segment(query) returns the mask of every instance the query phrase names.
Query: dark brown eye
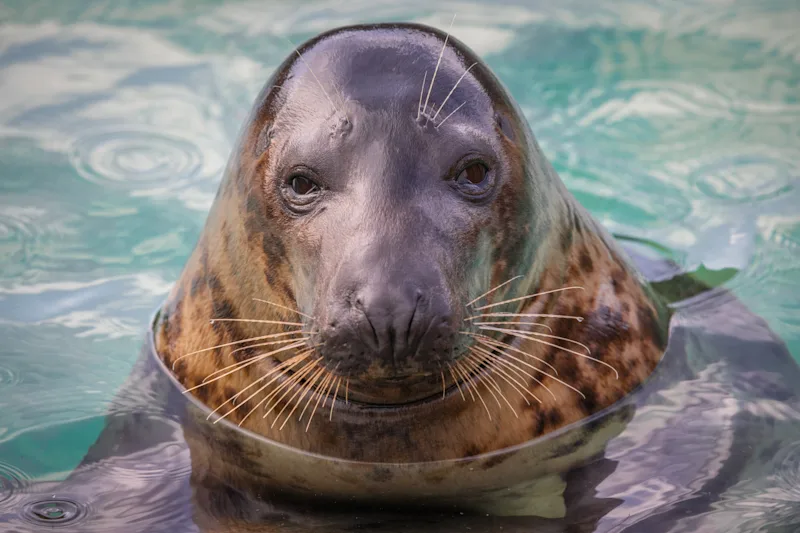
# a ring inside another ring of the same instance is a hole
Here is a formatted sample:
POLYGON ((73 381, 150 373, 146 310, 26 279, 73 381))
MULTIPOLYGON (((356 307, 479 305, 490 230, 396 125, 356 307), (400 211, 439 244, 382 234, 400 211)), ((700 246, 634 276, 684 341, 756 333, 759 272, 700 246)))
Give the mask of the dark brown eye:
POLYGON ((482 163, 473 163, 463 170, 458 177, 458 181, 463 182, 468 182, 475 185, 479 185, 485 180, 488 170, 482 163))
POLYGON ((314 192, 318 189, 317 185, 309 179, 303 176, 293 176, 290 180, 290 185, 294 193, 298 195, 307 195, 314 192))

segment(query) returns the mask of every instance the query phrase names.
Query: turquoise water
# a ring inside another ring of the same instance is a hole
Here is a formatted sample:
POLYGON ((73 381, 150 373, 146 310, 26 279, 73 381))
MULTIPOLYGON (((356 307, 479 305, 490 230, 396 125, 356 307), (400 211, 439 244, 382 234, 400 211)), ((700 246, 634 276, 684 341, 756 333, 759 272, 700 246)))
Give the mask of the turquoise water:
POLYGON ((235 135, 262 83, 291 49, 285 37, 296 43, 340 24, 384 20, 418 21, 445 28, 457 12, 453 33, 482 56, 516 96, 543 148, 570 190, 610 230, 659 242, 684 268, 736 272, 725 284, 785 340, 793 355, 800 360, 800 41, 800 9, 795 1, 606 1, 442 3, 433 8, 431 2, 236 2, 54 1, 0 1, 0 336, 0 492, 31 480, 60 479, 76 466, 102 427, 104 411, 138 356, 147 321, 178 275, 199 234, 235 135))

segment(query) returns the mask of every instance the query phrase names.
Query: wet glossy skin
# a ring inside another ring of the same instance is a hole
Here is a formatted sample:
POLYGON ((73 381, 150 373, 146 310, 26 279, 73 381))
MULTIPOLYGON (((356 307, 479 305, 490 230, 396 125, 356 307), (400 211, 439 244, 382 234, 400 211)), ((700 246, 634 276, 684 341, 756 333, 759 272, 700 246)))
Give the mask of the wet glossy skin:
MULTIPOLYGON (((465 352, 464 337, 458 335, 467 303, 481 287, 474 282, 489 279, 494 254, 486 244, 507 220, 499 221, 498 207, 514 197, 523 202, 529 191, 522 183, 513 183, 509 157, 490 97, 475 77, 465 76, 445 103, 445 99, 470 65, 448 48, 438 69, 432 89, 428 92, 442 44, 440 40, 414 30, 385 28, 371 32, 345 31, 304 48, 277 83, 282 87, 273 105, 275 115, 268 128, 270 159, 261 166, 267 197, 280 205, 291 266, 305 278, 295 283, 297 300, 303 312, 314 316, 326 368, 350 377, 352 398, 375 403, 404 403, 435 394, 441 389, 440 371, 465 352)), ((517 216, 530 219, 532 212, 523 210, 517 216)))

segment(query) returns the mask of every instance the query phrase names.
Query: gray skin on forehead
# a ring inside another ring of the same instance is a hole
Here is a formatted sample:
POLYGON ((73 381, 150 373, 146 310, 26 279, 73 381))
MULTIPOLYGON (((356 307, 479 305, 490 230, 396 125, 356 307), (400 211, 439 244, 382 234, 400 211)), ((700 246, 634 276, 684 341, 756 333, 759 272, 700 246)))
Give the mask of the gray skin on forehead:
MULTIPOLYGON (((408 112, 411 117, 416 118, 419 101, 427 102, 432 115, 437 113, 442 103, 447 99, 446 105, 437 116, 437 123, 463 104, 458 113, 461 119, 482 127, 491 126, 493 105, 487 91, 471 72, 462 78, 456 90, 447 98, 454 86, 471 65, 480 62, 458 42, 451 36, 439 63, 445 36, 418 29, 381 27, 372 29, 347 30, 333 34, 316 41, 302 51, 302 60, 296 56, 288 71, 292 79, 287 81, 299 94, 287 96, 287 110, 297 107, 324 115, 330 115, 332 105, 342 112, 350 101, 369 111, 408 112), (318 95, 311 106, 303 90, 295 86, 301 84, 318 95), (428 94, 435 71, 433 87, 428 94)), ((471 70, 476 71, 482 67, 479 63, 471 70)))

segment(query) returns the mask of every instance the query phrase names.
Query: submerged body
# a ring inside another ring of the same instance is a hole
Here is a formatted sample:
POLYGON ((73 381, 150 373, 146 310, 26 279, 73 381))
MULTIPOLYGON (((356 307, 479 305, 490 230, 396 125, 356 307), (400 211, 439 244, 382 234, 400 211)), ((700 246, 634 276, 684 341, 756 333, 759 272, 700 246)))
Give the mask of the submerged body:
POLYGON ((790 483, 765 473, 772 466, 796 459, 800 412, 800 373, 782 343, 728 293, 717 290, 669 310, 648 282, 677 274, 636 255, 636 264, 568 193, 538 148, 519 110, 485 65, 463 45, 435 30, 409 24, 338 29, 306 43, 269 81, 244 128, 198 246, 156 320, 150 342, 85 464, 65 484, 9 499, 20 506, 46 491, 92 506, 75 531, 337 531, 380 524, 382 530, 451 531, 457 528, 562 531, 735 531, 755 506, 776 513, 775 523, 790 530, 799 511, 790 483), (165 504, 175 513, 149 522, 146 516, 165 504), (401 508, 427 513, 412 524, 401 508), (113 514, 121 505, 139 520, 113 514), (708 513, 722 499, 723 511, 708 513))

